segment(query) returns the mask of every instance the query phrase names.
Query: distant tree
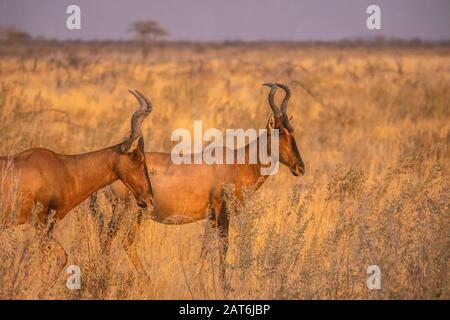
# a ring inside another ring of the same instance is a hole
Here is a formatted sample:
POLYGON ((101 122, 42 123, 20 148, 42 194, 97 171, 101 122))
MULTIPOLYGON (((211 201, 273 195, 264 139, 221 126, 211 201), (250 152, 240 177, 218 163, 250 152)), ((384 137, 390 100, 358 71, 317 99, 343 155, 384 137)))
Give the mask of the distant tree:
POLYGON ((130 24, 128 31, 134 33, 137 40, 141 42, 142 46, 143 54, 144 58, 147 56, 149 43, 157 41, 169 36, 169 32, 157 22, 152 20, 147 20, 145 21, 137 21, 130 24))
POLYGON ((14 27, 6 26, 0 26, 0 40, 5 41, 15 42, 22 41, 26 41, 31 39, 31 36, 27 33, 26 32, 21 30, 14 27))
POLYGON ((157 22, 152 20, 145 21, 137 21, 130 24, 129 31, 135 33, 136 37, 141 41, 152 41, 166 37, 169 35, 168 31, 164 28, 157 22))

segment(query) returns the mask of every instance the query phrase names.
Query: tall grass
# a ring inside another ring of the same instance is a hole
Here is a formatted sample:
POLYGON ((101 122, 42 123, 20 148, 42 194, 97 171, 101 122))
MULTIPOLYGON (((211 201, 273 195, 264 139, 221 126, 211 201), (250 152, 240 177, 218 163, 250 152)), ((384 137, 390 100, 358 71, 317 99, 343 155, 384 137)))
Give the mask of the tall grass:
POLYGON ((0 298, 119 299, 141 298, 212 299, 218 298, 261 299, 450 299, 449 266, 450 243, 449 188, 449 149, 450 53, 447 48, 395 48, 379 50, 332 48, 247 47, 157 48, 144 61, 139 53, 84 47, 67 52, 53 47, 45 57, 34 51, 0 57, 0 155, 9 155, 34 146, 46 147, 61 153, 73 154, 101 148, 120 141, 127 131, 135 102, 127 93, 127 88, 138 88, 152 99, 155 109, 145 125, 146 150, 171 151, 171 130, 182 127, 192 130, 193 120, 202 120, 205 128, 263 128, 270 113, 262 83, 269 81, 290 83, 293 93, 288 110, 307 170, 306 177, 292 177, 284 167, 256 192, 248 192, 245 203, 230 201, 229 213, 231 217, 230 244, 227 260, 227 291, 220 286, 216 245, 205 259, 200 256, 204 222, 176 226, 160 225, 146 218, 138 249, 151 279, 146 279, 135 273, 121 245, 137 212, 135 205, 129 208, 119 203, 120 224, 118 234, 108 254, 101 249, 113 211, 102 191, 99 195, 101 218, 91 214, 87 202, 76 208, 56 227, 56 241, 43 238, 31 225, 5 229, 0 235, 0 298), (68 274, 51 275, 60 253, 60 243, 68 254, 69 263, 81 267, 82 290, 68 290, 65 285, 68 274), (368 266, 376 264, 381 268, 381 290, 369 290, 366 285, 368 266))

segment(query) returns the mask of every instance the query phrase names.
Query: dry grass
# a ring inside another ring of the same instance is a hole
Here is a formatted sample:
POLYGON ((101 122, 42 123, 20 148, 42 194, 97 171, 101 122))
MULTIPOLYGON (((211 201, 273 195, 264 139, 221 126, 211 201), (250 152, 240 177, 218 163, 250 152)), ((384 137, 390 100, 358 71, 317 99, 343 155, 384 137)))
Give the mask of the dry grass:
MULTIPOLYGON (((182 126, 191 130, 194 120, 202 120, 205 128, 263 128, 269 115, 263 81, 282 81, 291 85, 293 94, 288 111, 294 118, 293 124, 307 170, 306 177, 294 178, 284 167, 255 194, 249 194, 245 204, 236 204, 231 221, 230 248, 227 260, 229 290, 223 291, 219 283, 215 254, 199 259, 204 222, 178 226, 168 226, 146 221, 139 248, 150 277, 150 283, 136 275, 117 239, 110 256, 100 251, 104 231, 85 203, 76 208, 57 226, 56 237, 68 253, 70 264, 80 265, 82 274, 82 289, 72 291, 65 288, 66 275, 63 271, 53 287, 45 283, 51 276, 56 251, 51 244, 48 253, 33 249, 33 243, 45 241, 31 228, 23 227, 2 231, 0 246, 0 298, 118 299, 217 298, 253 299, 368 299, 405 298, 450 299, 449 151, 450 51, 446 48, 367 49, 271 47, 262 48, 214 47, 154 48, 144 62, 140 53, 73 46, 68 49, 48 49, 46 57, 31 49, 0 57, 0 155, 7 155, 35 146, 43 146, 62 153, 78 153, 101 148, 120 141, 127 130, 135 102, 126 91, 136 87, 153 99, 154 111, 146 124, 146 150, 169 151, 171 131, 182 126), (366 267, 373 264, 379 265, 382 272, 382 290, 366 289, 366 267)), ((127 209, 118 236, 123 237, 136 212, 127 209)), ((100 194, 100 206, 106 220, 111 218, 111 204, 100 194)))

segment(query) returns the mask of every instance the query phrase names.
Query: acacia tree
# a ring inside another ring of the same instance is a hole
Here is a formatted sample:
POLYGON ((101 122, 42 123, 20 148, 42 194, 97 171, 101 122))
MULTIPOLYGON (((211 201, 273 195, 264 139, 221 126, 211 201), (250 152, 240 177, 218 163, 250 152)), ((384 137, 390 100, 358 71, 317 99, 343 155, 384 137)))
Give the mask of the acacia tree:
POLYGON ((148 20, 144 21, 137 21, 130 24, 128 31, 134 33, 136 38, 142 45, 142 51, 144 58, 147 56, 148 51, 148 47, 150 43, 157 41, 169 36, 169 32, 157 22, 152 20, 148 20))
POLYGON ((21 30, 14 27, 4 26, 0 26, 0 40, 12 42, 26 41, 31 39, 31 36, 27 33, 26 32, 21 30))

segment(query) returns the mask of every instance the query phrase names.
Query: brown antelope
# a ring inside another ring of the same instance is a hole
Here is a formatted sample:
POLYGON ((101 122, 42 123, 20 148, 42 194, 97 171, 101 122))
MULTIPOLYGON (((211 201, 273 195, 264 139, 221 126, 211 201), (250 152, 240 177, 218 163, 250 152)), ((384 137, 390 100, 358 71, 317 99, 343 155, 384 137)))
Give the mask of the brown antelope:
MULTIPOLYGON (((0 210, 3 206, 2 227, 27 223, 31 211, 36 208, 36 202, 41 204, 37 216, 39 225, 47 227, 46 237, 51 235, 55 221, 63 219, 70 210, 78 205, 93 193, 118 179, 133 194, 139 207, 153 206, 153 195, 145 161, 144 142, 141 131, 141 126, 144 119, 152 110, 152 105, 150 101, 136 90, 129 90, 139 102, 139 108, 133 115, 131 119, 131 135, 128 140, 116 145, 103 149, 83 154, 73 155, 64 155, 42 148, 33 148, 12 156, 0 157, 0 210), (13 200, 11 194, 6 191, 15 188, 18 207, 18 213, 13 217, 13 200), (48 219, 52 211, 55 215, 55 219, 48 219)), ((130 251, 129 255, 134 263, 138 263, 134 253, 130 251)), ((66 264, 67 256, 64 251, 64 262, 61 268, 66 264)))
MULTIPOLYGON (((226 204, 222 195, 224 185, 234 185, 237 199, 241 198, 243 189, 247 188, 258 189, 266 179, 268 175, 261 175, 260 170, 264 165, 259 161, 255 164, 174 164, 171 159, 171 153, 147 152, 146 157, 147 166, 152 174, 152 184, 156 205, 151 218, 159 223, 174 224, 187 223, 207 218, 221 238, 221 265, 223 265, 228 246, 228 236, 229 218, 226 211, 226 204)), ((286 165, 295 176, 304 175, 305 167, 296 143, 293 129, 289 122, 286 110, 291 93, 287 85, 269 83, 264 85, 270 87, 268 101, 273 113, 267 124, 268 133, 275 129, 279 129, 279 159, 282 164, 286 165), (275 103, 274 96, 278 87, 285 91, 285 96, 279 108, 275 103)), ((125 200, 129 197, 129 193, 122 183, 116 182, 110 186, 107 195, 125 200)), ((109 226, 109 238, 113 238, 116 228, 118 214, 114 214, 109 226)), ((141 222, 141 213, 136 221, 130 238, 133 243, 141 222)), ((96 194, 91 199, 91 209, 96 212, 96 194)), ((268 151, 270 148, 270 134, 267 134, 268 151)), ((245 152, 247 158, 249 150, 249 145, 245 145, 245 152)), ((224 270, 222 266, 221 271, 222 280, 224 275, 224 270)), ((234 152, 236 157, 237 148, 234 152)), ((127 237, 126 241, 131 241, 127 237)))

